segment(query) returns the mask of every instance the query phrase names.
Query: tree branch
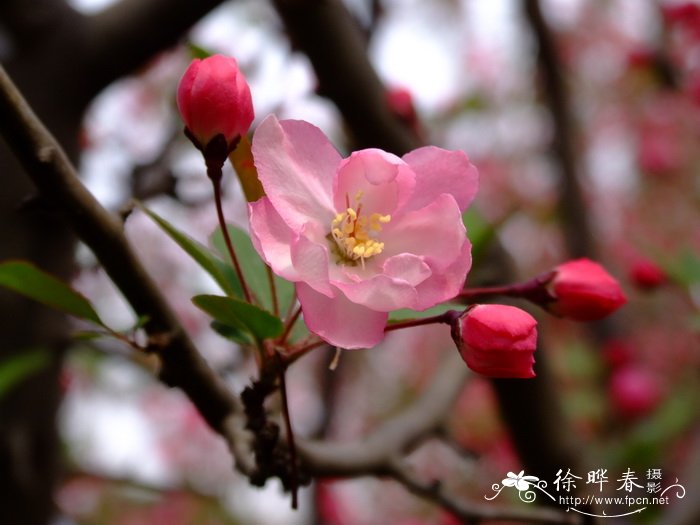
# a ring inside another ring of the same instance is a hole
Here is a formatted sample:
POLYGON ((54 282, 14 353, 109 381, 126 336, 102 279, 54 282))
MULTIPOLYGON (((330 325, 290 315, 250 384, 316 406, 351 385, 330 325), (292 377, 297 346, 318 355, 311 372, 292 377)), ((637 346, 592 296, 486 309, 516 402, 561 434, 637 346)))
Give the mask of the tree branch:
POLYGON ((545 93, 545 103, 552 117, 554 125, 553 154, 559 165, 560 181, 559 214, 562 220, 566 246, 571 257, 595 257, 595 247, 590 227, 587 220, 587 212, 577 174, 572 117, 568 91, 563 76, 555 40, 544 17, 538 0, 524 0, 524 10, 538 46, 537 62, 545 93))
MULTIPOLYGON (((121 222, 102 207, 81 183, 74 168, 59 145, 35 115, 3 69, 0 65, 0 131, 14 152, 43 197, 56 205, 79 236, 94 253, 109 275, 138 315, 149 317, 144 327, 151 338, 165 343, 157 350, 163 364, 159 376, 167 385, 180 387, 198 408, 209 425, 217 431, 238 435, 242 433, 240 426, 230 422, 230 415, 242 414, 242 405, 204 361, 146 271, 137 258, 124 234, 121 222)), ((241 469, 251 466, 239 442, 232 447, 241 469)))
POLYGON ((289 34, 293 45, 301 49, 309 58, 317 75, 320 93, 329 98, 336 104, 360 147, 376 147, 401 155, 419 146, 418 138, 409 131, 389 108, 386 102, 385 89, 366 55, 365 38, 342 3, 337 0, 273 0, 289 34))
POLYGON ((384 471, 393 457, 409 450, 422 439, 438 430, 444 421, 447 413, 459 394, 468 375, 468 370, 454 353, 448 356, 442 366, 435 374, 435 379, 420 398, 398 415, 384 423, 370 435, 355 443, 336 443, 325 441, 308 441, 299 443, 298 447, 306 466, 315 474, 325 476, 352 476, 374 471, 384 471))
POLYGON ((174 45, 191 26, 211 10, 221 4, 223 0, 120 0, 118 3, 88 18, 87 40, 90 44, 86 68, 90 75, 91 89, 93 95, 116 78, 128 74, 142 65, 156 54, 169 46, 174 45))

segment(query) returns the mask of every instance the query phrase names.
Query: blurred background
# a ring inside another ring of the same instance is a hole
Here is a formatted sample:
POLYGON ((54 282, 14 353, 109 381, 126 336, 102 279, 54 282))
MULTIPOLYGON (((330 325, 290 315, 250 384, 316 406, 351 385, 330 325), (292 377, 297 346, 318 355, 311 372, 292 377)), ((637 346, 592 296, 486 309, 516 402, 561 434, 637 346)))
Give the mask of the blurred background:
MULTIPOLYGON (((117 213, 135 197, 205 244, 217 223, 201 156, 184 137, 174 101, 176 82, 193 56, 206 50, 236 57, 251 86, 258 124, 267 114, 307 120, 323 129, 342 153, 370 145, 392 150, 423 143, 464 150, 479 169, 482 184, 468 223, 475 261, 468 285, 527 279, 576 256, 599 260, 621 283, 630 302, 606 322, 579 324, 536 313, 541 325, 538 378, 523 397, 558 413, 548 427, 518 423, 512 412, 535 407, 513 404, 521 386, 470 376, 441 433, 410 456, 412 464, 424 477, 441 479, 462 497, 480 500, 511 470, 554 481, 549 442, 575 449, 581 477, 594 468, 608 468, 612 482, 625 470, 661 469, 666 480, 678 478, 688 491, 687 498, 623 519, 643 523, 700 523, 700 421, 697 407, 700 399, 700 3, 622 0, 347 0, 341 10, 358 39, 337 32, 338 47, 359 45, 384 87, 374 98, 402 130, 404 142, 367 136, 361 122, 375 117, 327 79, 366 75, 344 54, 319 59, 313 45, 323 17, 295 20, 289 11, 314 7, 314 1, 206 1, 190 6, 156 0, 5 0, 0 6, 0 60, 41 117, 75 160, 88 187, 105 206, 117 213)), ((257 490, 235 472, 225 443, 208 428, 186 397, 155 380, 150 363, 111 341, 77 341, 68 336, 82 327, 4 291, 0 292, 0 512, 3 524, 109 525, 166 524, 326 524, 330 525, 459 523, 445 511, 414 496, 397 483, 373 477, 320 481, 302 491, 301 510, 294 512, 277 481, 257 490)), ((455 349, 445 327, 428 327, 393 333, 375 350, 344 353, 336 372, 327 371, 333 353, 321 349, 290 369, 290 402, 297 434, 354 441, 406 406, 433 381, 442 355, 455 349)), ((48 271, 69 280, 93 302, 108 325, 127 331, 137 320, 87 248, 75 242, 47 203, 33 200, 31 186, 4 145, 0 143, 0 259, 29 258, 48 271)), ((190 303, 191 295, 214 292, 217 286, 142 213, 134 211, 125 224, 130 239, 211 365, 239 392, 256 373, 252 358, 211 330, 207 317, 190 303)), ((226 218, 245 228, 247 207, 233 172, 225 168, 226 218)), ((517 493, 501 498, 518 506, 517 493)))

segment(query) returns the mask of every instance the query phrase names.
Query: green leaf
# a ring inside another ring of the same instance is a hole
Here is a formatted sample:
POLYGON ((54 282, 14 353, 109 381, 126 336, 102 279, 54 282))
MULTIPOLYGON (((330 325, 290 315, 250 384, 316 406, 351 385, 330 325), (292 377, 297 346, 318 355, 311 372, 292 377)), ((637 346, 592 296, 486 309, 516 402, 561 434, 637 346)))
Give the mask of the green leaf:
POLYGON ((442 314, 449 310, 456 310, 460 311, 465 309, 465 305, 456 303, 447 302, 435 306, 426 310, 421 311, 417 311, 409 309, 401 309, 393 311, 389 313, 389 322, 394 322, 425 318, 442 314))
POLYGON ((213 56, 214 52, 204 47, 199 45, 192 42, 188 42, 187 46, 189 49, 190 54, 193 59, 204 59, 213 56))
POLYGON ((39 349, 26 351, 10 358, 0 361, 0 399, 16 385, 20 383, 32 374, 37 372, 48 365, 49 361, 48 353, 45 350, 39 349))
POLYGON ((100 325, 104 325, 90 302, 83 296, 61 281, 39 269, 30 263, 19 261, 9 261, 0 264, 0 285, 46 305, 79 318, 91 321, 100 325))
POLYGON ((245 329, 228 325, 215 320, 210 323, 210 327, 217 333, 224 338, 243 345, 248 345, 256 343, 254 339, 245 329))
POLYGON ((690 249, 686 248, 672 261, 668 264, 666 269, 674 280, 685 286, 690 286, 696 283, 700 283, 700 257, 690 249))
POLYGON ((479 261, 484 254, 489 244, 495 236, 495 228, 488 222, 484 218, 475 208, 471 207, 466 210, 462 216, 463 222, 467 230, 467 234, 472 245, 472 256, 474 262, 479 261))
POLYGON ((242 290, 233 270, 223 261, 211 252, 208 248, 184 233, 175 228, 175 227, 152 211, 143 206, 139 207, 173 240, 196 262, 209 274, 227 295, 234 295, 242 298, 242 290))
POLYGON ((239 330, 244 330, 251 334, 257 341, 280 336, 284 328, 280 319, 256 306, 230 297, 206 295, 195 296, 192 300, 195 305, 210 315, 217 321, 239 330))
MULTIPOLYGON (((273 310, 269 280, 265 263, 260 257, 254 247, 247 233, 233 225, 228 224, 227 228, 245 279, 250 289, 261 304, 269 313, 273 310)), ((283 313, 293 299, 295 291, 292 283, 274 275, 274 280, 280 309, 283 313)), ((231 264, 221 229, 217 228, 210 238, 211 245, 231 264)), ((234 278, 234 286, 241 287, 235 272, 230 275, 234 278)))

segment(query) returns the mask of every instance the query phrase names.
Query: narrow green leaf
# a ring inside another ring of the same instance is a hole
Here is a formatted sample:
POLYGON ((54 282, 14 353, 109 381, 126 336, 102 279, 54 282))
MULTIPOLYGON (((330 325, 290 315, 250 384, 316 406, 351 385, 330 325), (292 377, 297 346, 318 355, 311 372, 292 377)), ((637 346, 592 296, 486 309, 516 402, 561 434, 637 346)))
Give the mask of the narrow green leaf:
POLYGON ((255 341, 251 334, 242 327, 236 327, 225 324, 215 320, 210 323, 210 327, 217 333, 226 339, 230 340, 239 344, 247 345, 254 344, 255 341))
MULTIPOLYGON (((262 307, 269 312, 273 311, 270 287, 265 263, 260 257, 254 247, 250 238, 247 233, 233 225, 226 225, 230 236, 245 279, 251 290, 259 300, 262 307)), ((294 285, 287 280, 274 276, 275 284, 280 309, 283 313, 294 297, 294 285)), ((217 228, 210 238, 211 245, 231 264, 221 230, 217 228)), ((231 272, 234 281, 233 285, 240 288, 240 283, 235 273, 231 272)))
POLYGON ((208 248, 184 233, 180 231, 168 222, 152 211, 143 206, 140 206, 143 211, 173 240, 196 262, 210 275, 226 294, 242 297, 242 290, 233 270, 223 261, 211 252, 208 248))
POLYGON ((280 336, 284 328, 281 320, 258 307, 231 297, 207 295, 195 296, 192 300, 195 305, 210 315, 217 321, 234 328, 247 330, 257 341, 280 336))
POLYGON ((402 309, 393 311, 389 313, 389 322, 406 321, 406 320, 419 319, 442 314, 449 310, 462 310, 466 307, 464 305, 456 303, 447 302, 435 306, 426 310, 421 311, 417 311, 409 309, 402 309))
POLYGON ((79 318, 91 321, 100 325, 104 325, 93 307, 85 297, 61 281, 46 273, 30 263, 19 261, 9 261, 0 264, 0 285, 41 303, 79 318))
POLYGON ((472 257, 474 261, 480 260, 489 244, 495 236, 495 228, 488 222, 484 218, 475 208, 471 207, 466 210, 462 216, 463 222, 467 230, 467 234, 472 245, 472 257))
POLYGON ((47 366, 49 362, 49 357, 47 351, 40 349, 33 349, 35 350, 26 351, 10 358, 0 361, 0 398, 2 398, 5 394, 32 374, 47 366))
POLYGON ((192 42, 188 42, 187 46, 189 49, 190 54, 193 59, 204 59, 213 56, 214 52, 204 47, 199 45, 192 42))

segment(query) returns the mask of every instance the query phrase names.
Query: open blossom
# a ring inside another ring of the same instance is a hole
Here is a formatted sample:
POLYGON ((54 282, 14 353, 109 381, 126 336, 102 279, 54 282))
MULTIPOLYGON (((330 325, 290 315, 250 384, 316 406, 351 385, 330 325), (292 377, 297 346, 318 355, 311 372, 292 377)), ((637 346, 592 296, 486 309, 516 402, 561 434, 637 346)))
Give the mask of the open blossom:
POLYGON ((295 283, 305 321, 310 330, 331 344, 345 348, 371 347, 382 340, 389 311, 404 308, 422 310, 454 297, 462 287, 471 264, 471 247, 460 215, 477 192, 478 172, 464 153, 432 147, 419 148, 401 158, 377 149, 360 150, 344 160, 319 129, 303 121, 279 121, 271 115, 257 129, 252 143, 255 162, 266 196, 250 205, 250 222, 253 244, 276 274, 295 283))

